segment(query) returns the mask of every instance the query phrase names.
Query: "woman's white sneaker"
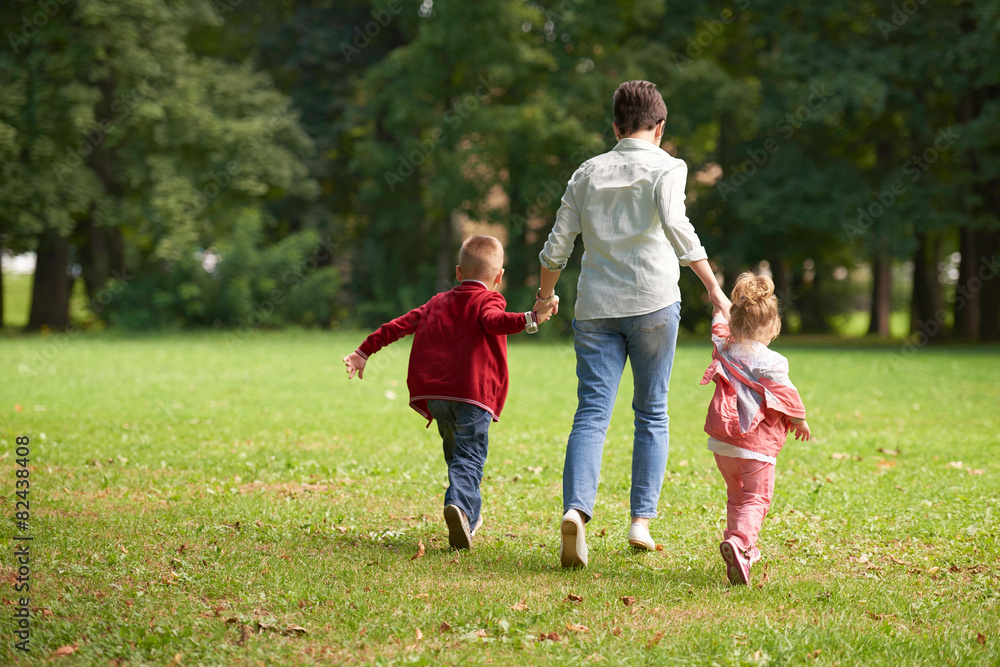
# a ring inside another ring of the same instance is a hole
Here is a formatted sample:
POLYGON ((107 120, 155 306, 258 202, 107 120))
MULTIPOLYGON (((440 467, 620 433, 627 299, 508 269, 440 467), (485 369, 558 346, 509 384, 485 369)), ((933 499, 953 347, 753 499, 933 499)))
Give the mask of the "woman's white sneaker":
POLYGON ((586 567, 588 559, 588 550, 585 538, 585 525, 582 517, 576 509, 571 509, 564 514, 561 525, 561 535, 562 541, 560 555, 561 566, 565 568, 578 567, 586 567))
POLYGON ((654 551, 656 546, 654 541, 651 536, 647 527, 638 523, 633 523, 630 527, 628 535, 628 542, 635 550, 654 551))

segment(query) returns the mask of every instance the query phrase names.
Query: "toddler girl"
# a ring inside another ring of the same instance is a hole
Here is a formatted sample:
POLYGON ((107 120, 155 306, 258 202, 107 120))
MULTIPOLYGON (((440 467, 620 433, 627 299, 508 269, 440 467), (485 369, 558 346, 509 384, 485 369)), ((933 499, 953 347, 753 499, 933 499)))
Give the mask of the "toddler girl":
POLYGON ((727 485, 727 524, 720 550, 727 567, 727 577, 732 584, 749 584, 751 566, 762 558, 756 545, 757 537, 772 500, 776 458, 790 429, 795 431, 796 439, 809 440, 810 432, 801 398, 789 379, 787 359, 766 347, 779 334, 781 323, 773 283, 770 278, 747 272, 739 276, 732 292, 732 305, 729 324, 718 309, 714 312, 712 325, 713 361, 706 371, 701 384, 714 380, 716 385, 704 429, 709 435, 708 446, 727 485))

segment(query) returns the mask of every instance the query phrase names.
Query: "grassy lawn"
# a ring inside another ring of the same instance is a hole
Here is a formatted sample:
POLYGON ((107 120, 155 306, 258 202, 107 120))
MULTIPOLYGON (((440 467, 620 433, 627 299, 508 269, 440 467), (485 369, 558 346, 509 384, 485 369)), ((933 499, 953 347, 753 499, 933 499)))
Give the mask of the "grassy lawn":
POLYGON ((0 476, 3 480, 1 664, 39 664, 61 647, 77 647, 64 664, 240 665, 345 663, 472 664, 839 664, 1000 664, 1000 410, 1000 355, 996 348, 923 350, 905 359, 894 348, 820 347, 779 340, 809 410, 814 441, 788 444, 779 459, 775 501, 761 536, 763 556, 749 588, 730 587, 717 549, 724 520, 724 485, 705 446, 702 427, 711 388, 697 385, 711 353, 703 342, 679 347, 671 390, 671 454, 653 535, 664 551, 637 556, 626 545, 631 440, 630 379, 627 373, 606 446, 596 517, 588 527, 591 567, 577 572, 557 567, 563 452, 575 405, 574 359, 570 343, 511 339, 512 390, 502 420, 491 429, 491 452, 483 485, 485 524, 471 553, 450 553, 440 512, 446 475, 437 434, 406 406, 407 345, 400 343, 374 357, 363 381, 347 382, 340 359, 362 340, 359 334, 263 333, 241 340, 205 334, 119 338, 110 334, 0 339, 0 476), (31 437, 31 656, 13 648, 15 436, 31 437))

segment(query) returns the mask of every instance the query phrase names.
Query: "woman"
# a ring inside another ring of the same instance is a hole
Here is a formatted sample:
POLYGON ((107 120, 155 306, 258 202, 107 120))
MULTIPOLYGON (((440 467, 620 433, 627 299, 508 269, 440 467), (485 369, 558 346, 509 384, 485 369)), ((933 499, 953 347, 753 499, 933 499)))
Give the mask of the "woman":
POLYGON ((581 234, 584 247, 574 322, 579 401, 568 443, 564 470, 561 562, 564 568, 588 565, 584 525, 591 519, 598 486, 603 445, 625 362, 629 360, 633 369, 635 426, 632 472, 630 546, 648 551, 656 548, 648 530, 649 519, 655 517, 668 454, 667 393, 678 329, 680 308, 679 267, 688 265, 701 279, 713 304, 728 316, 730 301, 717 283, 697 234, 686 215, 683 201, 688 167, 659 148, 668 111, 654 83, 632 80, 621 85, 613 97, 614 130, 619 141, 613 150, 584 162, 570 179, 552 230, 540 255, 541 275, 535 310, 551 308, 555 285, 570 256, 576 236, 581 234))

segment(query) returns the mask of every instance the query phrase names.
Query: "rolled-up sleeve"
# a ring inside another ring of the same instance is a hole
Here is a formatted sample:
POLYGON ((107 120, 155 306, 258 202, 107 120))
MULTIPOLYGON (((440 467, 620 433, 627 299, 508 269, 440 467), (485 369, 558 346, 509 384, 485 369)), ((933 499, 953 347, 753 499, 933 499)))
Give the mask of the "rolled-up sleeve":
POLYGON ((686 266, 695 261, 707 258, 707 253, 686 214, 684 202, 688 170, 686 164, 682 163, 666 172, 659 179, 653 191, 662 226, 668 240, 675 252, 681 266, 686 266))
POLYGON ((539 255, 540 264, 550 271, 560 271, 565 268, 572 253, 576 237, 581 233, 581 216, 575 199, 573 188, 576 176, 571 179, 562 198, 560 207, 557 212, 553 227, 544 246, 539 255))

